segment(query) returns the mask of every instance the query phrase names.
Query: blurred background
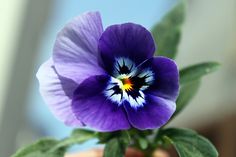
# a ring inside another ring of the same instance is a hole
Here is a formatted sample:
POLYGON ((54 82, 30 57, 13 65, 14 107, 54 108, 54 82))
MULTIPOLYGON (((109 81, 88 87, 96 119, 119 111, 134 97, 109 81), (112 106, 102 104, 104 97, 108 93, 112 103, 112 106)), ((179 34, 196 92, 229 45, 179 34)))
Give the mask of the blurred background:
MULTIPOLYGON (((99 1, 91 0, 84 1, 80 0, 63 0, 59 1, 55 0, 0 0, 0 157, 7 157, 20 147, 33 141, 43 136, 52 136, 58 138, 62 138, 68 135, 72 130, 55 119, 43 101, 38 91, 38 84, 35 75, 39 66, 51 56, 54 41, 57 33, 68 20, 86 11, 101 11, 104 27, 113 24, 128 22, 132 22, 141 24, 150 30, 161 19, 166 12, 174 6, 177 0, 157 0, 141 1, 131 0, 127 1, 123 0, 117 1, 113 0, 107 1, 103 0, 99 1)), ((207 61, 219 61, 222 65, 219 71, 204 78, 198 94, 186 109, 170 124, 171 126, 186 127, 196 129, 201 133, 209 138, 217 147, 222 157, 235 157, 236 149, 236 71, 236 0, 188 0, 187 17, 182 29, 182 35, 177 62, 180 68, 192 64, 207 61)), ((79 147, 79 151, 93 147, 95 142, 91 141, 79 147)))

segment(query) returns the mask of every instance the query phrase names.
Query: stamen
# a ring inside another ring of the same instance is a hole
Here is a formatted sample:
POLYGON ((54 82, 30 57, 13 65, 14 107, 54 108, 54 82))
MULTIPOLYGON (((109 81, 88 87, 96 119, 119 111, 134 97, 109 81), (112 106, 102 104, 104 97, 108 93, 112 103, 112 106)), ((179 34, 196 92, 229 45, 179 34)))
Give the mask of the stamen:
POLYGON ((113 76, 110 81, 106 89, 104 94, 111 100, 119 105, 122 105, 125 100, 128 101, 131 107, 136 108, 141 107, 145 105, 145 96, 143 92, 153 83, 154 79, 154 74, 151 69, 147 68, 143 69, 141 69, 134 64, 130 59, 126 58, 118 58, 115 63, 114 66, 113 76))
POLYGON ((129 78, 125 78, 121 80, 123 84, 122 86, 122 90, 129 91, 133 90, 133 84, 129 78))

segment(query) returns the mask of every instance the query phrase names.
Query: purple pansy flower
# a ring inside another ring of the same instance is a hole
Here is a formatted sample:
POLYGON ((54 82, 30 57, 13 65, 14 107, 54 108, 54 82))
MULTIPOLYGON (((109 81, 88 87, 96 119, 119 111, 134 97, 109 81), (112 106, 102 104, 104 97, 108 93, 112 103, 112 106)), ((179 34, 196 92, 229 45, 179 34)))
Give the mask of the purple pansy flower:
POLYGON ((179 87, 179 78, 177 66, 173 60, 163 57, 153 57, 155 49, 154 41, 150 32, 140 25, 129 23, 109 26, 104 32, 99 12, 89 12, 77 17, 67 24, 58 35, 54 46, 52 58, 50 59, 41 66, 37 74, 40 85, 41 94, 55 116, 67 125, 75 127, 87 126, 99 131, 111 131, 128 129, 133 127, 141 130, 159 128, 167 122, 175 111, 176 106, 175 102, 178 95, 179 87))

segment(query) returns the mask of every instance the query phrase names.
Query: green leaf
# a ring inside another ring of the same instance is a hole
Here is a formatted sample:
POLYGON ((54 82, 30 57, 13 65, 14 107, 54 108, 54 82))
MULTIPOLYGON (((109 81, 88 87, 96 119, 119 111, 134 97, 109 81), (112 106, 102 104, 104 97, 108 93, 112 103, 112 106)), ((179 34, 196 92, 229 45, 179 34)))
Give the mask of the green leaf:
POLYGON ((185 15, 185 5, 186 5, 184 0, 182 0, 165 16, 164 16, 160 23, 157 24, 152 30, 152 34, 155 40, 157 46, 157 50, 156 55, 169 57, 170 58, 175 58, 177 51, 178 45, 180 40, 181 32, 181 27, 184 21, 185 15))
POLYGON ((209 140, 198 134, 194 131, 187 129, 180 129, 174 128, 170 128, 168 129, 162 130, 160 133, 164 141, 167 141, 175 147, 180 157, 218 157, 218 153, 216 149, 211 143, 209 140))
POLYGON ((125 156, 125 152, 127 145, 128 147, 127 143, 122 140, 123 139, 118 138, 114 138, 109 141, 108 142, 105 147, 104 152, 104 157, 123 157, 125 156))
POLYGON ((108 142, 110 140, 114 138, 120 137, 118 138, 123 138, 126 140, 124 141, 130 142, 131 139, 130 134, 128 131, 116 131, 114 132, 102 132, 98 133, 98 136, 97 136, 99 140, 100 145, 101 144, 104 144, 108 142))
POLYGON ((129 144, 131 139, 128 131, 118 131, 114 132, 108 133, 101 133, 107 137, 109 137, 109 140, 106 137, 106 140, 108 140, 106 143, 104 151, 104 157, 124 157, 125 155, 125 151, 129 144), (110 134, 110 136, 108 136, 106 135, 110 134))
POLYGON ((78 129, 72 132, 71 136, 60 141, 54 139, 48 138, 42 139, 35 143, 31 145, 17 151, 15 155, 11 156, 14 157, 64 157, 64 155, 67 149, 68 148, 73 145, 75 144, 79 144, 87 141, 88 140, 93 138, 97 136, 96 135, 93 131, 86 130, 82 130, 78 129))
POLYGON ((195 80, 195 81, 187 83, 181 86, 180 91, 178 98, 176 102, 176 110, 173 116, 172 117, 172 118, 176 116, 179 112, 181 112, 192 99, 196 94, 200 86, 200 80, 195 80))
POLYGON ((19 150, 13 155, 10 157, 64 157, 65 151, 67 150, 63 149, 60 149, 52 153, 53 152, 48 152, 49 149, 57 144, 58 144, 59 141, 54 139, 49 138, 45 138, 38 141, 31 145, 25 147, 19 150))
POLYGON ((148 140, 146 138, 140 137, 139 136, 138 140, 140 148, 144 150, 147 149, 148 145, 148 140))
POLYGON ((96 137, 96 133, 92 131, 88 130, 81 129, 77 129, 73 131, 70 137, 66 138, 62 140, 56 145, 50 149, 50 152, 54 152, 58 150, 59 149, 63 148, 67 148, 75 144, 80 144, 85 142, 96 137))
POLYGON ((217 70, 219 66, 219 64, 215 62, 209 62, 205 63, 202 63, 190 66, 180 70, 180 92, 178 98, 176 102, 176 110, 174 114, 171 119, 173 119, 177 114, 181 112, 192 99, 196 94, 200 86, 200 81, 201 77, 217 70))
POLYGON ((202 63, 190 66, 185 68, 181 70, 180 71, 180 83, 181 85, 192 81, 200 79, 201 77, 212 72, 216 71, 219 67, 220 64, 216 62, 205 62, 207 63, 202 63))
POLYGON ((119 136, 120 132, 99 132, 98 135, 99 143, 101 144, 105 144, 106 143, 111 139, 115 137, 119 136))

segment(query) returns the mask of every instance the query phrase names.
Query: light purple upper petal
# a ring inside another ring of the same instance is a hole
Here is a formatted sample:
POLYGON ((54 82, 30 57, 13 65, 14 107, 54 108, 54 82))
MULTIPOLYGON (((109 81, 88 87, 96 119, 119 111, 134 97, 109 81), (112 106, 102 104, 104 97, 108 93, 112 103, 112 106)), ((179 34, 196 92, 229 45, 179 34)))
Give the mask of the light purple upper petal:
POLYGON ((152 129, 158 128, 164 125, 170 118, 174 112, 176 107, 176 106, 175 102, 170 100, 164 99, 163 98, 151 95, 147 95, 146 98, 146 104, 142 107, 140 107, 136 109, 131 107, 127 101, 125 104, 125 109, 126 109, 129 121, 133 127, 134 127, 141 130, 152 129))
POLYGON ((130 128, 130 125, 126 116, 125 110, 124 110, 123 106, 119 106, 116 104, 112 102, 108 98, 104 96, 104 90, 110 78, 108 76, 104 75, 99 75, 101 76, 94 76, 87 79, 82 83, 79 86, 75 91, 72 105, 73 111, 78 118, 79 119, 86 125, 96 130, 101 131, 112 131, 128 129, 130 128))
POLYGON ((53 59, 55 67, 59 75, 73 80, 79 84, 85 79, 93 75, 99 75, 105 73, 101 66, 102 62, 98 53, 98 41, 103 31, 102 23, 100 15, 98 12, 89 12, 75 18, 66 25, 59 33, 56 40, 53 51, 53 59))
POLYGON ((148 68, 150 69, 154 72, 155 76, 153 84, 149 87, 145 93, 150 93, 154 95, 168 99, 174 101, 176 101, 177 97, 179 93, 179 74, 177 66, 175 62, 175 61, 165 57, 153 57, 145 62, 141 65, 138 67, 142 69, 148 68))
POLYGON ((125 23, 125 24, 109 26, 104 32, 101 37, 99 41, 99 50, 104 63, 104 68, 110 73, 112 73, 112 70, 115 58, 123 57, 124 58, 128 58, 135 62, 136 64, 137 65, 150 58, 153 56, 155 49, 155 45, 154 41, 150 32, 140 25, 131 23, 125 23))
POLYGON ((78 86, 74 81, 64 78, 58 76, 54 67, 52 59, 49 59, 48 61, 43 64, 42 64, 37 73, 37 77, 39 81, 40 88, 40 92, 43 97, 45 101, 48 105, 50 109, 57 118, 65 123, 66 125, 78 127, 78 126, 82 126, 82 124, 74 115, 71 108, 72 98, 72 96, 74 91, 77 87, 78 86))

